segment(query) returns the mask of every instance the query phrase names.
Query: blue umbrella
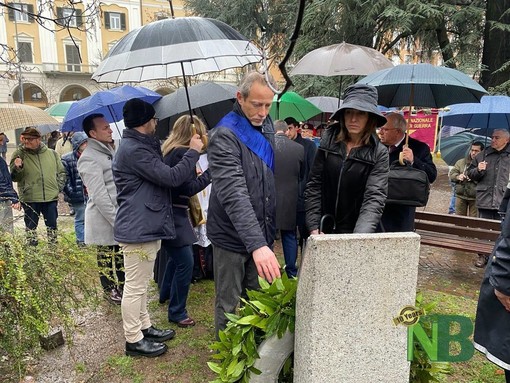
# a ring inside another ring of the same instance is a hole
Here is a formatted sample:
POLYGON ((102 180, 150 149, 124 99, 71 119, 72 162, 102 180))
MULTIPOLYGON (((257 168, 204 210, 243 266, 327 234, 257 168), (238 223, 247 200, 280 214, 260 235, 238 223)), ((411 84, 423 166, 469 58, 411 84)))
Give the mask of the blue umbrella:
POLYGON ((451 125, 465 128, 477 134, 490 135, 494 129, 505 129, 510 130, 510 97, 506 96, 483 96, 480 103, 457 104, 449 106, 449 111, 442 114, 444 125, 451 125))
POLYGON ((161 98, 162 96, 155 92, 143 87, 134 87, 127 85, 104 91, 100 91, 88 97, 75 102, 70 107, 62 123, 62 132, 82 131, 82 124, 85 117, 91 114, 98 113, 103 114, 106 120, 110 123, 121 121, 123 117, 122 109, 127 101, 134 98, 139 98, 147 102, 152 104, 161 98))

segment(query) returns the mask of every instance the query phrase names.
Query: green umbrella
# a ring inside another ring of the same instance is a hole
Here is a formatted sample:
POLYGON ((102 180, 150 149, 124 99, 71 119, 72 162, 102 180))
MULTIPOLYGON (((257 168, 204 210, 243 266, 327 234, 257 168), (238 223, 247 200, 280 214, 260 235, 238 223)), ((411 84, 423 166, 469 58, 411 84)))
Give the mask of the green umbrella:
POLYGON ((71 105, 72 105, 74 101, 66 101, 58 103, 57 103, 51 106, 45 110, 48 114, 54 117, 58 117, 63 118, 67 113, 71 105))
POLYGON ((310 102, 296 93, 290 91, 283 94, 279 100, 277 99, 278 95, 274 96, 273 102, 270 110, 270 114, 274 121, 289 117, 293 117, 299 121, 305 121, 313 117, 322 113, 322 111, 310 102))

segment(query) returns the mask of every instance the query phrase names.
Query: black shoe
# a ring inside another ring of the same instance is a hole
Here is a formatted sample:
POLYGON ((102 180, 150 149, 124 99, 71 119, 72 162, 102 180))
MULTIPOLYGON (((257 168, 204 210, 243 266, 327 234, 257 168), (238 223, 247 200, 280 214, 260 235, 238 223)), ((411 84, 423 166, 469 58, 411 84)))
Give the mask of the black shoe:
POLYGON ((487 265, 489 257, 488 255, 480 254, 478 254, 478 259, 477 259, 474 264, 476 266, 474 267, 483 268, 487 265))
POLYGON ((165 330, 160 330, 156 328, 153 326, 149 327, 149 328, 142 330, 144 337, 145 338, 151 341, 159 342, 163 342, 172 339, 175 335, 175 331, 171 329, 165 330))
POLYGON ((145 338, 135 343, 130 343, 126 342, 125 350, 125 354, 129 356, 134 356, 155 357, 164 354, 168 349, 165 344, 151 341, 145 338))
POLYGON ((114 288, 110 290, 106 292, 105 291, 106 299, 111 303, 117 305, 121 305, 122 300, 122 296, 121 296, 116 288, 114 288))

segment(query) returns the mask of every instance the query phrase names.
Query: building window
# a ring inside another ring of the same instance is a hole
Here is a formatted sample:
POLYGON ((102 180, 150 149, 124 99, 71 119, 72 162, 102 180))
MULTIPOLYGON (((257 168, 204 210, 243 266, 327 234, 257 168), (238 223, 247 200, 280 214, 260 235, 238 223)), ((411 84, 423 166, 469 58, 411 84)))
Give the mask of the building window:
POLYGON ((34 10, 34 6, 31 4, 13 3, 9 4, 15 9, 9 8, 9 20, 19 22, 32 22, 33 18, 29 16, 29 13, 32 14, 34 10))
POLYGON ((121 31, 126 30, 126 20, 125 15, 124 13, 114 12, 105 12, 105 27, 110 30, 116 30, 121 31))
POLYGON ((68 27, 81 27, 83 22, 82 17, 82 11, 78 9, 72 8, 67 8, 57 7, 57 18, 56 20, 57 24, 68 27))
POLYGON ((17 51, 19 62, 26 63, 33 63, 33 58, 32 43, 30 42, 21 42, 21 40, 18 44, 18 53, 17 51))
POLYGON ((66 44, 65 47, 66 56, 67 70, 69 72, 81 72, 81 68, 80 57, 78 48, 74 45, 70 44, 66 44))

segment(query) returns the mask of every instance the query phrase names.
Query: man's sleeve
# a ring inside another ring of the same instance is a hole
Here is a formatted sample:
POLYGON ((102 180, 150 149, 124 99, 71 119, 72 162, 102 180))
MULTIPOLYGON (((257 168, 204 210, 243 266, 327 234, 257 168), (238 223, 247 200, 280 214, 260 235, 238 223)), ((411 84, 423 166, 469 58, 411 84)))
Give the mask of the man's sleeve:
POLYGON ((64 189, 66 182, 67 178, 66 171, 63 165, 59 155, 54 150, 53 152, 55 156, 57 169, 57 182, 59 187, 59 191, 62 192, 64 189))
POLYGON ((24 169, 25 168, 17 169, 14 164, 16 158, 22 158, 21 154, 19 150, 17 150, 12 154, 9 166, 11 174, 12 181, 17 182, 21 181, 23 177, 24 169))
MULTIPOLYGON (((214 128, 218 130, 212 135, 208 151, 208 157, 212 180, 216 195, 219 201, 232 223, 240 238, 243 242, 249 254, 263 246, 267 246, 267 242, 264 236, 252 205, 245 178, 249 175, 244 174, 241 157, 241 150, 240 143, 234 133, 227 129, 223 128, 214 128)), ((258 203, 265 203, 261 201, 258 203)))

